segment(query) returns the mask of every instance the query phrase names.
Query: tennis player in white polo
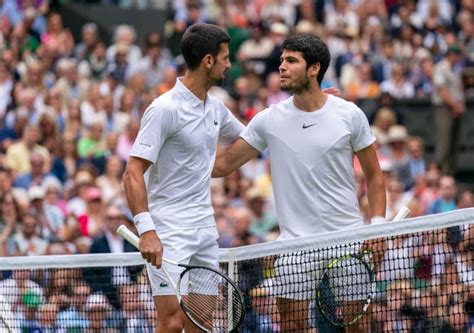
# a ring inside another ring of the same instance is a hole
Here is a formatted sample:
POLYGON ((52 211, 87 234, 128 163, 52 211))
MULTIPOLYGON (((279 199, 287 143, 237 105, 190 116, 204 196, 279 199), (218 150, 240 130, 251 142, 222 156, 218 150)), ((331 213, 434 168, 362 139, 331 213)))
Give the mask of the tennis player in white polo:
MULTIPOLYGON (((257 114, 250 122, 237 141, 224 152, 218 155, 213 173, 214 177, 225 176, 259 154, 268 147, 271 159, 271 172, 276 206, 281 233, 281 239, 285 239, 351 228, 363 224, 358 204, 353 166, 354 153, 358 156, 367 181, 370 209, 373 222, 383 220, 385 215, 386 203, 384 180, 373 144, 375 140, 364 113, 354 104, 324 93, 320 86, 330 61, 329 50, 322 40, 313 35, 303 34, 287 37, 282 46, 280 73, 281 87, 292 92, 293 96, 257 114)), ((308 310, 310 297, 303 286, 300 293, 291 293, 290 289, 295 287, 293 283, 279 283, 278 279, 290 274, 276 261, 276 285, 282 287, 279 291, 278 306, 284 331, 303 332, 308 330, 308 310)))
MULTIPOLYGON (((183 332, 201 332, 185 316, 178 303, 171 285, 161 269, 163 250, 166 257, 177 262, 214 267, 218 266, 218 238, 210 194, 210 179, 218 141, 232 144, 244 127, 219 100, 207 94, 210 87, 222 82, 226 71, 230 69, 228 42, 229 35, 218 27, 210 24, 196 24, 187 29, 181 42, 182 53, 188 68, 184 77, 178 79, 174 88, 154 100, 143 115, 139 132, 130 154, 124 177, 125 192, 140 238, 140 251, 148 263, 147 270, 157 311, 157 332, 164 333, 183 332)), ((167 269, 176 281, 179 273, 176 266, 167 265, 167 269)))

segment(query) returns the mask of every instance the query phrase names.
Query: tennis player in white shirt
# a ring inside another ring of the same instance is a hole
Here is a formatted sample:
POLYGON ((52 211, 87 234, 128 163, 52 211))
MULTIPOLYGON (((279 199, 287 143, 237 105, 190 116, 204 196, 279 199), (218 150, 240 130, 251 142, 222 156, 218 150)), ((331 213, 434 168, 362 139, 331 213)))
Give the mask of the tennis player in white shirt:
MULTIPOLYGON (((353 167, 354 153, 358 157, 367 181, 370 210, 373 222, 384 220, 386 205, 384 178, 380 169, 374 145, 375 138, 371 132, 366 116, 356 105, 334 96, 325 94, 320 86, 330 61, 329 51, 325 43, 315 35, 301 34, 288 37, 282 46, 281 64, 279 68, 281 87, 293 93, 293 96, 258 113, 251 121, 234 144, 218 155, 212 176, 216 177, 225 176, 268 148, 271 158, 271 170, 275 200, 281 234, 280 239, 285 239, 351 228, 363 224, 356 195, 356 186, 353 167)), ((291 294, 281 290, 283 297, 277 298, 283 331, 305 332, 308 328, 309 295, 291 294)))
MULTIPOLYGON (((124 176, 125 193, 140 237, 140 251, 148 263, 147 270, 157 311, 157 333, 188 332, 201 332, 186 318, 179 305, 171 285, 161 270, 163 248, 166 258, 182 263, 218 267, 218 238, 210 194, 210 179, 218 141, 232 144, 244 127, 218 99, 207 94, 210 88, 220 83, 231 66, 229 59, 228 34, 218 27, 210 24, 196 24, 187 29, 181 42, 182 53, 188 68, 184 77, 178 79, 173 89, 154 100, 144 113, 138 135, 131 151, 124 176)), ((167 269, 176 281, 179 273, 178 267, 169 265, 167 269)))

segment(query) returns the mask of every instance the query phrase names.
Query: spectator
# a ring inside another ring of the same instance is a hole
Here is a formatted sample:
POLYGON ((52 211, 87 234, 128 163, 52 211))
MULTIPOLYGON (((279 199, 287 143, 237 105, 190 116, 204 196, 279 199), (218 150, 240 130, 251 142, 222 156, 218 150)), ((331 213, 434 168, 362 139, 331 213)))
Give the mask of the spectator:
POLYGON ((6 65, 3 61, 0 61, 0 119, 2 119, 6 112, 7 107, 10 103, 11 99, 10 95, 14 85, 11 74, 8 69, 6 65))
POLYGON ((90 171, 83 169, 77 170, 77 172, 74 176, 73 186, 71 196, 67 203, 67 208, 69 212, 76 216, 80 216, 86 212, 87 192, 88 188, 94 185, 93 175, 90 171))
POLYGON ((35 215, 38 222, 37 231, 39 235, 43 238, 50 241, 55 241, 59 240, 59 236, 64 234, 65 225, 64 220, 64 216, 58 207, 51 205, 44 200, 46 194, 44 188, 39 186, 31 186, 28 192, 30 200, 29 212, 35 215))
POLYGON ((352 82, 349 83, 346 89, 345 94, 348 100, 354 100, 366 98, 377 98, 379 95, 379 85, 372 77, 372 69, 370 64, 366 62, 362 62, 358 68, 358 73, 352 82))
POLYGON ((263 240, 261 237, 255 234, 250 230, 251 222, 251 211, 247 208, 242 207, 235 210, 233 218, 233 229, 231 234, 227 236, 222 237, 219 241, 220 247, 228 248, 229 247, 235 247, 254 244, 262 242, 263 240))
POLYGON ((130 121, 130 115, 124 112, 119 111, 115 108, 113 96, 111 93, 103 97, 103 109, 105 112, 105 120, 104 118, 105 131, 108 133, 122 133, 125 129, 127 125, 130 121))
POLYGON ((286 92, 281 90, 280 85, 280 81, 279 74, 275 72, 273 72, 268 75, 266 83, 267 89, 267 99, 265 104, 262 109, 269 105, 276 104, 281 101, 288 98, 290 95, 286 92))
POLYGON ((80 108, 81 110, 81 116, 82 124, 89 128, 93 126, 95 122, 96 123, 100 123, 105 126, 106 114, 104 110, 104 96, 101 91, 99 84, 95 84, 90 87, 88 94, 88 99, 81 102, 80 108))
POLYGON ((264 239, 272 232, 278 229, 278 222, 276 216, 276 214, 272 214, 267 208, 266 199, 261 188, 253 187, 246 192, 247 206, 249 207, 251 214, 251 222, 249 230, 252 234, 264 239))
POLYGON ((454 175, 456 171, 457 155, 462 117, 465 111, 465 104, 461 79, 455 69, 455 65, 461 60, 461 51, 460 47, 456 45, 451 45, 446 55, 446 58, 435 65, 433 77, 434 89, 432 97, 432 101, 435 106, 435 122, 437 130, 436 141, 436 162, 441 166, 443 173, 450 175, 454 175))
POLYGON ((83 236, 88 236, 93 237, 97 235, 102 232, 104 215, 102 211, 103 205, 101 197, 101 191, 96 187, 89 187, 84 190, 84 198, 86 202, 86 208, 84 213, 78 216, 78 220, 80 227, 80 234, 83 236))
POLYGON ((162 55, 162 46, 158 43, 153 44, 149 44, 147 47, 147 52, 136 64, 132 64, 130 71, 131 76, 135 73, 143 73, 146 77, 146 84, 148 88, 155 86, 161 82, 162 82, 164 75, 164 71, 172 64, 167 58, 162 55))
POLYGON ((40 234, 36 231, 39 226, 39 222, 35 214, 27 213, 22 215, 20 225, 18 231, 9 239, 8 250, 9 255, 18 255, 22 256, 37 255, 42 255, 46 253, 48 245, 48 242, 40 236, 40 234))
POLYGON ((260 76, 264 73, 266 68, 264 60, 270 55, 274 47, 274 43, 269 37, 265 35, 265 28, 263 24, 254 23, 250 26, 251 32, 250 38, 243 42, 238 49, 236 57, 243 68, 244 73, 248 72, 252 72, 260 76))
POLYGON ((85 59, 91 56, 98 40, 98 26, 94 23, 87 23, 82 26, 81 32, 81 41, 75 46, 74 51, 74 55, 76 59, 80 60, 85 59))
POLYGON ((57 317, 59 310, 58 304, 48 303, 43 303, 38 308, 38 327, 41 332, 52 332, 56 329, 56 325, 57 317))
POLYGON ((65 121, 65 132, 68 133, 68 132, 72 134, 74 139, 82 137, 85 130, 82 120, 81 109, 81 102, 77 99, 73 99, 69 101, 66 109, 67 113, 65 121))
POLYGON ((412 179, 416 180, 420 178, 420 177, 424 177, 426 166, 424 155, 424 142, 422 138, 418 137, 410 137, 407 141, 407 148, 410 156, 409 158, 410 172, 412 179))
POLYGON ((406 80, 405 75, 406 75, 405 70, 402 65, 398 64, 394 64, 392 67, 390 77, 389 79, 383 81, 380 86, 380 90, 389 94, 395 98, 411 98, 415 96, 415 92, 414 87, 412 83, 406 80))
POLYGON ((139 130, 140 124, 139 120, 133 119, 128 123, 126 127, 126 131, 120 134, 118 138, 117 147, 117 154, 121 159, 123 161, 127 161, 129 153, 132 147, 139 130))
POLYGON ((118 44, 114 53, 114 57, 111 61, 109 59, 108 74, 117 84, 122 85, 125 83, 125 79, 129 74, 130 68, 130 64, 128 58, 129 50, 129 46, 125 44, 118 44))
POLYGON ((124 327, 133 327, 133 330, 144 333, 148 331, 149 325, 147 315, 145 311, 145 305, 140 297, 139 285, 135 284, 125 284, 119 288, 120 300, 122 311, 122 316, 124 319, 124 327))
POLYGON ((128 25, 122 24, 115 29, 113 39, 115 43, 108 47, 106 54, 108 60, 111 64, 116 58, 116 55, 119 50, 127 50, 127 53, 125 54, 125 58, 129 64, 135 64, 140 59, 141 55, 141 51, 139 47, 134 44, 136 39, 136 34, 135 30, 132 26, 128 25))
POLYGON ((118 155, 112 155, 107 158, 105 169, 105 173, 99 177, 96 182, 101 191, 102 195, 102 199, 105 205, 109 205, 113 202, 117 204, 124 204, 124 194, 122 184, 122 175, 124 170, 124 166, 123 162, 118 155))
POLYGON ((451 176, 444 175, 440 178, 439 185, 439 197, 431 203, 427 210, 426 214, 434 214, 451 211, 457 208, 455 199, 456 197, 456 183, 455 179, 451 176))
POLYGON ((118 329, 122 324, 122 319, 116 318, 117 314, 105 296, 101 293, 92 293, 88 298, 85 307, 89 325, 86 331, 88 333, 98 333, 102 332, 107 329, 118 329))
POLYGON ((176 82, 178 74, 176 67, 172 66, 168 66, 164 71, 163 74, 163 78, 160 83, 153 88, 156 92, 155 96, 159 96, 172 89, 174 86, 176 82))
POLYGON ((19 225, 20 215, 21 215, 20 208, 17 202, 13 196, 11 192, 1 192, 0 199, 0 247, 4 246, 10 236, 15 230, 18 223, 19 225))
MULTIPOLYGON (((130 224, 123 212, 118 206, 113 205, 109 205, 106 210, 104 218, 104 223, 101 227, 100 233, 97 233, 90 248, 90 253, 113 253, 136 252, 136 248, 116 233, 117 228, 122 224, 130 224)), ((119 308, 120 306, 119 297, 117 288, 121 285, 130 283, 136 281, 137 267, 132 267, 128 268, 122 267, 108 267, 104 268, 92 268, 87 270, 86 279, 89 283, 95 292, 100 291, 104 293, 114 307, 119 308)))
POLYGON ((30 156, 33 151, 37 152, 43 156, 45 163, 49 163, 49 153, 46 148, 38 144, 40 137, 40 135, 38 127, 33 125, 28 125, 24 130, 21 140, 13 144, 7 149, 6 158, 8 166, 15 172, 19 174, 29 172, 31 171, 30 156))
POLYGON ((62 135, 62 139, 54 152, 53 157, 51 173, 55 175, 61 182, 63 184, 72 179, 76 172, 78 168, 84 161, 83 159, 79 158, 77 151, 75 136, 72 132, 66 132, 62 135))
POLYGON ((85 99, 90 88, 90 81, 84 78, 80 78, 78 74, 78 70, 77 61, 73 59, 62 58, 58 61, 56 65, 56 69, 60 75, 53 87, 59 93, 61 101, 62 107, 67 107, 70 101, 76 99, 83 100, 85 99))
POLYGON ((106 44, 98 39, 94 44, 92 49, 88 55, 84 57, 83 61, 79 64, 87 69, 87 71, 91 73, 91 78, 97 82, 106 77, 109 66, 109 62, 106 57, 106 44))
POLYGON ((103 124, 101 120, 94 122, 90 128, 88 135, 78 140, 77 146, 78 156, 85 160, 89 162, 95 166, 100 172, 104 170, 105 156, 105 142, 103 132, 103 124))
POLYGON ((406 142, 408 138, 408 135, 406 127, 399 125, 390 126, 388 133, 388 138, 389 150, 387 156, 390 160, 392 165, 392 170, 395 176, 401 183, 403 185, 404 191, 409 191, 414 184, 414 179, 411 174, 410 157, 407 147, 406 142))
POLYGON ((33 151, 30 155, 30 172, 23 173, 19 173, 14 182, 14 186, 28 190, 32 186, 42 186, 45 182, 50 180, 59 182, 59 180, 53 175, 47 171, 46 161, 43 155, 39 152, 33 151))

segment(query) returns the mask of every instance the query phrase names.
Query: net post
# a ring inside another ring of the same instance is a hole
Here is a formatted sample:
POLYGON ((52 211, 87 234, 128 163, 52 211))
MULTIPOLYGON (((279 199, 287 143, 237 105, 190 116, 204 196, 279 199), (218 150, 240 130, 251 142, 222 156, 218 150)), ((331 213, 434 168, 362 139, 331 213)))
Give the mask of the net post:
MULTIPOLYGON (((236 279, 237 277, 234 265, 235 261, 235 254, 233 250, 229 248, 228 253, 228 269, 227 276, 231 279, 236 283, 238 282, 236 279)), ((228 327, 233 327, 233 292, 231 292, 228 296, 228 313, 227 315, 228 327)), ((229 290, 233 290, 233 289, 229 284, 228 289, 229 290)))

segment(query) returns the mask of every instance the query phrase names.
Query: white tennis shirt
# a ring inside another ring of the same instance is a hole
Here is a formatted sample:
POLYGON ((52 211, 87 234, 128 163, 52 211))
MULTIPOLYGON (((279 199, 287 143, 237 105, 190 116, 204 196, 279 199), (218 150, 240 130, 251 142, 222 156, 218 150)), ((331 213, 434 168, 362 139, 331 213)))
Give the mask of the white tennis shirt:
POLYGON ((284 239, 339 230, 363 224, 356 195, 356 187, 353 166, 353 156, 355 152, 371 145, 375 140, 365 115, 355 104, 330 95, 323 108, 313 112, 305 112, 296 108, 293 103, 293 97, 271 106, 255 116, 241 134, 242 138, 259 151, 269 148, 272 178, 276 207, 281 233, 280 239, 284 239))
POLYGON ((217 142, 230 143, 236 140, 244 127, 231 113, 220 100, 208 94, 204 103, 183 85, 180 78, 172 89, 159 97, 152 102, 143 115, 139 132, 129 155, 153 162, 145 177, 148 193, 149 209, 158 231, 180 228, 184 229, 205 227, 215 225, 210 193, 210 180, 216 154, 217 142))

